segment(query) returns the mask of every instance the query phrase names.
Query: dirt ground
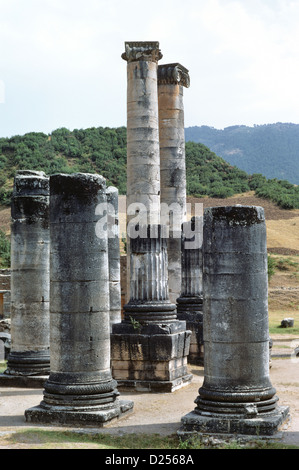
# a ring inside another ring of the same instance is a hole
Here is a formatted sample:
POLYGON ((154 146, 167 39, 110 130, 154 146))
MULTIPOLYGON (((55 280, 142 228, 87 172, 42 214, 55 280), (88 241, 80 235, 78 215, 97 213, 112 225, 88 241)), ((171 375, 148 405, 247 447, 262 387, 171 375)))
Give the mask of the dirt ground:
MULTIPOLYGON (((204 376, 203 367, 189 366, 190 371, 193 375, 192 383, 185 387, 172 393, 139 393, 120 390, 120 399, 128 399, 134 402, 133 412, 118 421, 111 423, 107 427, 94 430, 113 435, 120 435, 128 433, 157 433, 163 435, 170 435, 176 433, 180 426, 181 417, 193 410, 195 406, 194 401, 198 394, 198 389, 202 384, 204 376)), ((271 335, 273 342, 271 358, 270 377, 272 383, 276 390, 280 405, 288 406, 290 410, 290 419, 283 424, 277 439, 282 443, 295 445, 299 447, 299 359, 291 356, 293 350, 299 343, 299 336, 290 336, 285 335, 271 335)), ((202 202, 204 207, 222 205, 239 204, 264 206, 267 226, 268 251, 282 255, 290 256, 299 254, 299 210, 293 211, 288 211, 280 209, 272 203, 265 200, 260 200, 250 193, 223 200, 205 198, 200 200, 188 198, 188 202, 202 202)), ((43 389, 33 389, 0 387, 0 449, 8 448, 2 436, 29 428, 41 428, 41 426, 25 422, 24 415, 25 409, 38 405, 42 399, 43 389)), ((298 312, 299 296, 298 277, 296 273, 289 273, 277 272, 271 281, 269 291, 271 308, 284 311, 292 316, 298 312)), ((9 209, 0 210, 0 227, 9 232, 9 209)), ((120 196, 120 237, 125 229, 124 219, 125 213, 125 196, 120 196)), ((47 426, 46 429, 72 429, 67 427, 47 426)), ((92 427, 87 430, 93 431, 92 427)))
MULTIPOLYGON (((193 375, 192 383, 172 393, 142 393, 121 391, 120 399, 128 399, 134 402, 133 412, 103 428, 84 428, 90 432, 94 431, 116 435, 122 435, 126 433, 155 433, 166 436, 176 433, 180 426, 181 417, 193 410, 195 406, 194 401, 198 394, 198 389, 202 384, 204 376, 203 367, 190 365, 190 370, 193 375)), ((277 334, 273 342, 272 356, 270 371, 270 378, 279 399, 279 404, 290 408, 290 419, 283 424, 276 438, 278 442, 299 446, 299 358, 295 359, 290 357, 295 341, 285 335, 281 338, 277 334)), ((0 387, 0 449, 7 448, 3 437, 8 434, 23 430, 27 428, 43 428, 43 426, 25 422, 24 415, 25 409, 39 404, 42 398, 42 389, 35 389, 0 387)), ((75 429, 69 427, 51 426, 46 426, 47 429, 75 429)), ((299 337, 295 343, 299 344, 299 337)))

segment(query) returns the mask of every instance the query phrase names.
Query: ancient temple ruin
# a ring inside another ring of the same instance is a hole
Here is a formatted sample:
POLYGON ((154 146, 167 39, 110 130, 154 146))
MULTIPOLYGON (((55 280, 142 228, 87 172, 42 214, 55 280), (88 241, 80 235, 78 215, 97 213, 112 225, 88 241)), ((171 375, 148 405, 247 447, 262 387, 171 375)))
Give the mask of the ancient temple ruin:
POLYGON ((37 423, 103 426, 132 412, 134 402, 120 399, 120 391, 172 392, 189 385, 193 378, 187 363, 204 365, 204 382, 195 400, 196 407, 181 419, 180 437, 186 438, 195 433, 273 435, 289 413, 288 407, 280 406, 269 376, 269 348, 266 229, 263 209, 259 207, 237 206, 206 209, 204 214, 187 220, 183 88, 190 87, 189 71, 179 63, 157 65, 162 56, 158 41, 126 42, 122 57, 127 64, 127 297, 121 313, 118 188, 106 187, 106 180, 101 175, 80 173, 47 176, 41 172, 23 171, 16 174, 12 208, 11 322, 12 346, 5 373, 0 375, 0 384, 10 385, 15 377, 30 388, 35 382, 43 386, 43 400, 34 407, 25 410, 25 421, 37 423))

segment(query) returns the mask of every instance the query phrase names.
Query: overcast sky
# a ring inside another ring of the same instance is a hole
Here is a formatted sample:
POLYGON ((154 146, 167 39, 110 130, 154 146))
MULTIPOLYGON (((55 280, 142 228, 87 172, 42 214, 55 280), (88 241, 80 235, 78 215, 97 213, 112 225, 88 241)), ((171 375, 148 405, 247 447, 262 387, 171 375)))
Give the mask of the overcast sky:
POLYGON ((206 125, 221 129, 231 125, 242 124, 249 125, 282 122, 299 122, 299 0, 40 0, 0 0, 0 138, 33 131, 49 132, 58 128, 117 127, 126 125, 126 62, 121 59, 125 41, 159 41, 163 57, 158 64, 179 62, 189 70, 191 82, 190 89, 184 89, 185 127, 206 125))

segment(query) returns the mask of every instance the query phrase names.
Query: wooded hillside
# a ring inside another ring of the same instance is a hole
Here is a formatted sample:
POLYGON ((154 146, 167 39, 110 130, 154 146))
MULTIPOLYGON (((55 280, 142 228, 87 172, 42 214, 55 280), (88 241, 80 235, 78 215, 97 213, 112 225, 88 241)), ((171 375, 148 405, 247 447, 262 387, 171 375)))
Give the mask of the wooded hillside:
MULTIPOLYGON (((28 133, 23 136, 17 136, 0 139, 0 204, 9 205, 15 172, 19 169, 41 170, 50 175, 56 173, 88 172, 102 174, 107 180, 107 185, 113 185, 117 187, 120 194, 126 194, 126 128, 92 127, 94 128, 69 130, 65 128, 61 128, 54 131, 49 135, 42 133, 28 133)), ((271 199, 281 207, 286 209, 299 208, 299 188, 285 180, 268 179, 261 174, 249 174, 224 160, 201 143, 186 142, 186 156, 187 190, 188 195, 200 197, 204 196, 224 198, 251 190, 255 190, 256 195, 271 199)))

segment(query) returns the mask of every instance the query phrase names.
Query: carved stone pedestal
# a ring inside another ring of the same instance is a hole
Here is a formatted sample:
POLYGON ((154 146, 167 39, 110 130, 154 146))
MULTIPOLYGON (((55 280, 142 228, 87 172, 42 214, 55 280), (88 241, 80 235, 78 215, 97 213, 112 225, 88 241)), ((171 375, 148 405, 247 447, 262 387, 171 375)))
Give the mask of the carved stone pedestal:
POLYGON ((112 359, 112 372, 118 383, 118 388, 132 388, 137 391, 156 392, 171 392, 184 386, 189 384, 192 379, 192 375, 188 373, 187 362, 187 356, 189 351, 190 341, 190 333, 186 328, 185 322, 176 321, 168 324, 152 324, 136 326, 136 324, 124 323, 113 326, 111 357, 112 359))

